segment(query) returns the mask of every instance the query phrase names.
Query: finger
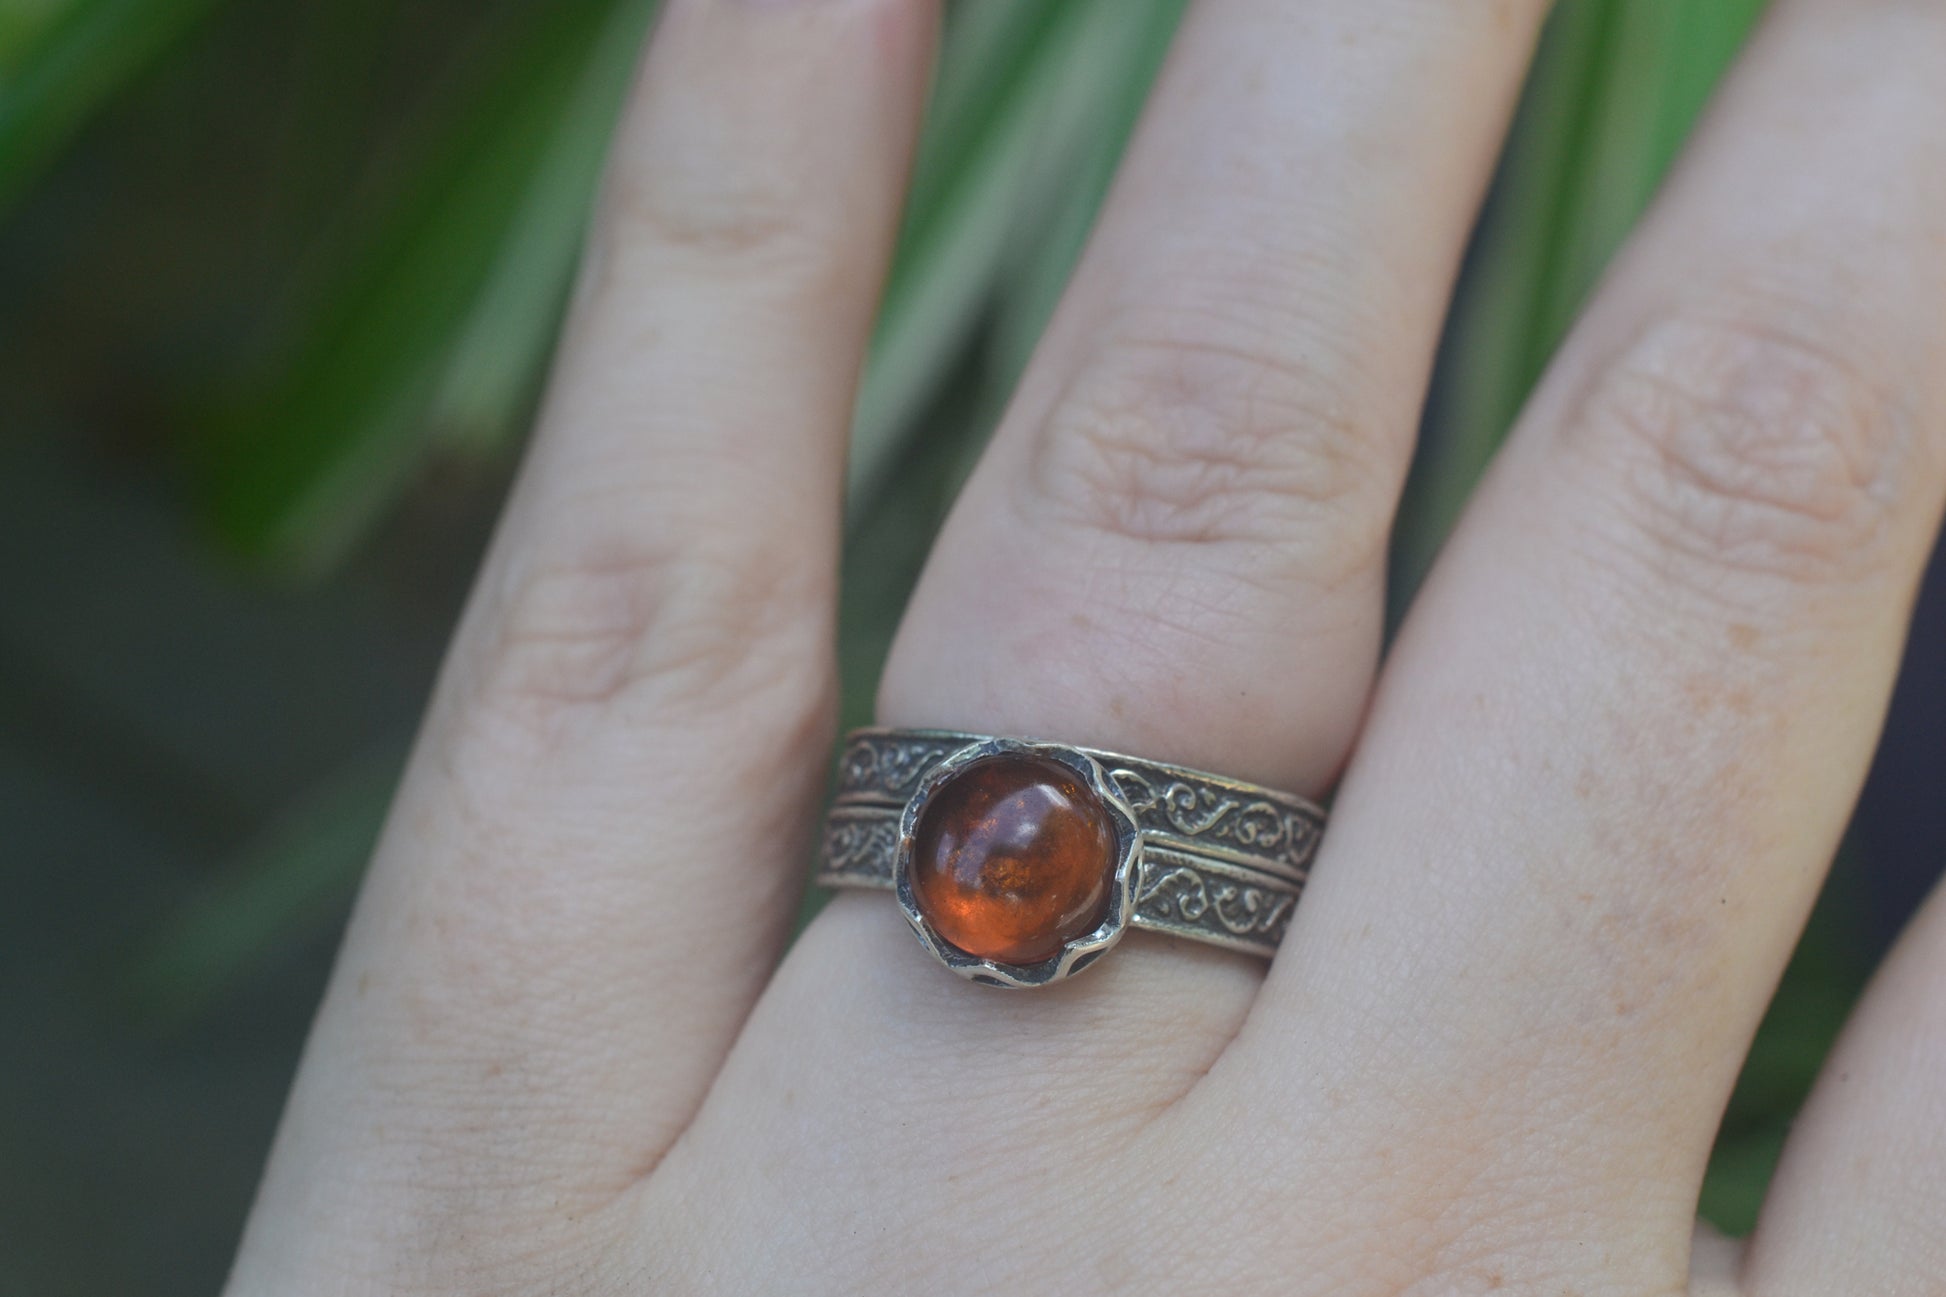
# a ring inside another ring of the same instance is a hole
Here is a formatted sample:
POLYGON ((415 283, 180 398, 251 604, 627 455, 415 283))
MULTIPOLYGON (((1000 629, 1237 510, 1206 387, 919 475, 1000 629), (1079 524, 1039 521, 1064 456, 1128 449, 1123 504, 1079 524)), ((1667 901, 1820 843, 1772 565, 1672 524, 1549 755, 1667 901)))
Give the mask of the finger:
MULTIPOLYGON (((1677 176, 1566 349, 1468 515, 1401 636, 1286 951, 1238 1049, 1235 1075, 1316 1076, 1321 1059, 1359 1073, 1362 1092, 1452 1136, 1427 1144, 1419 1171, 1462 1197, 1451 1223, 1463 1249, 1506 1227, 1506 1196, 1546 1200, 1549 1221, 1522 1244, 1568 1268, 1621 1257, 1603 1281, 1626 1291, 1675 1291, 1709 1138, 1747 1044, 1849 812, 1873 744, 1946 483, 1946 133, 1939 128, 1946 11, 1934 5, 1796 0, 1776 9, 1677 176), (1581 1247, 1595 1221, 1629 1245, 1581 1247)), ((1564 1286, 1589 1276, 1539 1271, 1564 1286)))
POLYGON ((1380 630, 1384 552, 1452 276, 1543 5, 1433 5, 1407 0, 1352 6, 1282 0, 1206 0, 1192 9, 1094 239, 997 435, 936 546, 887 666, 879 703, 882 720, 1082 739, 1317 793, 1333 780, 1362 712, 1380 630))
MULTIPOLYGON (((1338 4, 1315 0, 1208 0, 1192 7, 1100 225, 1039 355, 937 545, 885 673, 881 719, 1086 742, 1317 792, 1342 758, 1376 654, 1384 542, 1448 288, 1542 5, 1338 4)), ((885 896, 839 896, 799 940, 679 1154, 704 1178, 705 1149, 764 1150, 763 1166, 788 1165, 798 1130, 748 1121, 785 1076, 803 1106, 848 1109, 865 1093, 911 1109, 897 1122, 872 1105, 853 1146, 862 1184, 828 1169, 820 1200, 868 1208, 916 1157, 992 1165, 1001 1147, 1040 1167, 1071 1157, 1076 1139, 1146 1120, 1201 1075, 1260 980, 1260 968, 1235 955, 1130 937, 1103 966, 1064 986, 1015 997, 975 987, 932 967, 885 896), (878 1078, 937 1073, 955 1078, 949 1106, 878 1078)), ((745 1206, 802 1191, 795 1178, 734 1185, 745 1206)))
MULTIPOLYGON (((932 15, 923 0, 838 0, 798 4, 684 0, 665 10, 612 162, 590 263, 538 437, 476 590, 350 932, 271 1171, 262 1216, 322 1191, 334 1196, 332 1222, 405 1247, 441 1238, 440 1222, 480 1235, 520 1203, 562 1214, 614 1192, 652 1162, 690 1113, 767 973, 799 891, 806 830, 829 746, 832 620, 844 434, 921 97, 932 15)), ((286 1243, 305 1251, 336 1246, 335 1230, 286 1243)))
MULTIPOLYGON (((1539 18, 1542 6, 1436 6, 1405 0, 1358 6, 1271 0, 1207 0, 1190 11, 1096 235, 1005 419, 934 548, 887 665, 878 703, 882 722, 1062 739, 1174 761, 1317 795, 1334 778, 1362 712, 1380 633, 1386 541, 1452 276, 1539 18)), ((1243 960, 1133 941, 1121 961, 1158 956, 1171 991, 1200 1003, 1200 1018, 1228 1025, 1257 984, 1259 969, 1243 960)), ((924 959, 877 898, 843 898, 894 946, 875 958, 888 978, 906 978, 924 959)), ((1197 1039, 1197 1067, 1222 1030, 1197 1039)))
POLYGON ((1835 1293, 1870 1293, 1877 1297, 1933 1297, 1946 1273, 1946 889, 1930 900, 1879 974, 1828 1062, 1810 1100, 1795 1124, 1749 1249, 1745 1290, 1788 1297, 1835 1293))

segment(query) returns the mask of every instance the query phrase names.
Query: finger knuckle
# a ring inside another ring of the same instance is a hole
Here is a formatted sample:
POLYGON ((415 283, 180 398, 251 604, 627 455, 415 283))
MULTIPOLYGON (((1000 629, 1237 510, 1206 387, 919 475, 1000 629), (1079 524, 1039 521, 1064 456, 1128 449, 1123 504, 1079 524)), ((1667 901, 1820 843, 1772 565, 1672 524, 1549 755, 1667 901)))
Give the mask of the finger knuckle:
POLYGON ((721 288, 740 282, 785 291, 795 288, 821 289, 842 273, 842 238, 830 237, 806 219, 804 202, 787 185, 736 174, 660 174, 644 178, 626 170, 613 179, 592 232, 583 272, 586 292, 595 293, 612 286, 633 292, 643 278, 664 278, 671 269, 707 275, 721 288))
POLYGON ((663 248, 696 253, 714 260, 738 261, 793 252, 804 243, 800 223, 788 203, 758 187, 722 187, 716 192, 667 193, 667 185, 653 184, 626 189, 611 206, 610 215, 620 228, 663 248))
POLYGON ((1824 584, 1854 578, 1883 560, 1912 449, 1911 421, 1895 390, 1849 340, 1825 338, 1815 326, 1733 311, 1670 317, 1654 324, 1594 377, 1571 424, 1621 501, 1629 526, 1656 549, 1708 579, 1757 577, 1824 584))
POLYGON ((1170 337, 1157 340, 1116 340, 1081 368, 1040 431, 1032 477, 1038 496, 1060 516, 1082 527, 1145 543, 1176 545, 1240 544, 1275 547, 1301 565, 1309 579, 1328 581, 1364 569, 1382 551, 1389 522, 1393 452, 1341 378, 1268 348, 1242 348, 1170 337))
POLYGON ((479 690, 495 712, 544 728, 580 713, 641 705, 653 706, 664 719, 675 712, 759 702, 779 713, 822 713, 828 702, 830 653, 825 583, 805 574, 804 565, 734 544, 665 546, 627 535, 608 535, 547 547, 510 563, 490 586, 489 633, 479 690))

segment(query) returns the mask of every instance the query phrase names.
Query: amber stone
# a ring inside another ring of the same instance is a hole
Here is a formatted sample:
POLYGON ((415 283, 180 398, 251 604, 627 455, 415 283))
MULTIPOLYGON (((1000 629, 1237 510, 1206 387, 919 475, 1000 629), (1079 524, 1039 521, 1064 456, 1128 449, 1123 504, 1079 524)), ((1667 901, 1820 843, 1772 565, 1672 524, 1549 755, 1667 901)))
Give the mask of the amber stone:
POLYGON ((1055 760, 1022 754, 1002 754, 972 762, 943 783, 929 796, 916 825, 910 876, 914 902, 939 936, 970 955, 1016 965, 1037 963, 1055 955, 1065 943, 1096 928, 1104 918, 1112 886, 1117 844, 1114 823, 1098 796, 1071 768, 1055 760))

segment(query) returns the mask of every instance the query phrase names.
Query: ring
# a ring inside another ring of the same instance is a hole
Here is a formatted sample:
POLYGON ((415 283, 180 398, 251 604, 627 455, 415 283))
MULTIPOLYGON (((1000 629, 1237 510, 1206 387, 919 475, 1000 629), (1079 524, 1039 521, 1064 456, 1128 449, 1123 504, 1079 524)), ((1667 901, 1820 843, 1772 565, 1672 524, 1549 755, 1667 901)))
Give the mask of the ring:
POLYGON ((1050 984, 1088 968, 1136 926, 1269 959, 1288 926, 1325 823, 1324 810, 1302 797, 1183 767, 1065 744, 941 731, 873 728, 848 734, 839 762, 836 794, 825 824, 816 881, 824 886, 891 889, 923 946, 950 970, 979 983, 1019 989, 1050 984))

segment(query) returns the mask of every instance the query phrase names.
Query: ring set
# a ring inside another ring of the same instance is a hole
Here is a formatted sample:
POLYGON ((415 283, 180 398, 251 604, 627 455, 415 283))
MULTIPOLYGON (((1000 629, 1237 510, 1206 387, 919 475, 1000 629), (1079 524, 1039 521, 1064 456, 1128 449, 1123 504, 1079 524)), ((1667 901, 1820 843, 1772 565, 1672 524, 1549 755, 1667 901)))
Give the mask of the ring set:
POLYGON ((1091 966, 1134 926, 1269 958, 1288 926, 1323 829, 1325 812, 1302 797, 1186 768, 1072 745, 929 730, 865 729, 848 735, 840 758, 836 794, 825 825, 816 882, 828 886, 891 889, 923 946, 948 969, 983 984, 1019 988, 1051 984, 1091 966))

